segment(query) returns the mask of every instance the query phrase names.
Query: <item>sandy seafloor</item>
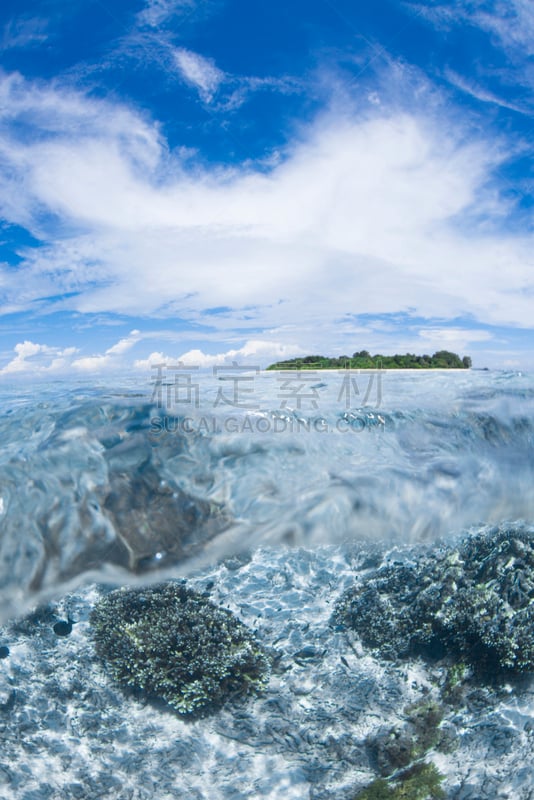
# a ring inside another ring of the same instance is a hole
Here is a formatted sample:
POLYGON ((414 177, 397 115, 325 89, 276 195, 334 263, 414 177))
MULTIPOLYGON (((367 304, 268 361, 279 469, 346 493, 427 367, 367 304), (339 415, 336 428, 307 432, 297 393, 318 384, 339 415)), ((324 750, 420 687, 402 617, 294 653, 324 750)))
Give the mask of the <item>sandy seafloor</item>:
MULTIPOLYGON (((0 662, 0 797, 15 800, 115 799, 120 800, 235 800, 255 797, 270 800, 347 800, 376 776, 365 741, 382 727, 403 727, 406 706, 438 695, 446 669, 417 660, 392 663, 372 657, 350 632, 336 630, 329 624, 333 606, 340 593, 364 573, 376 550, 354 545, 308 549, 260 548, 249 558, 234 558, 192 577, 187 585, 203 590, 212 583, 211 600, 234 611, 258 636, 264 646, 274 648, 281 656, 263 695, 230 703, 215 715, 189 722, 166 710, 124 695, 110 679, 95 656, 89 633, 88 615, 99 595, 94 583, 52 604, 56 619, 70 616, 76 621, 69 637, 57 637, 48 618, 2 628, 1 639, 10 646, 10 656, 0 662)), ((534 684, 528 680, 496 690, 471 686, 461 708, 448 708, 443 724, 452 743, 447 752, 430 752, 427 756, 446 776, 443 787, 450 800, 525 800, 534 797, 534 684)), ((402 550, 393 549, 385 559, 404 558, 402 550)))

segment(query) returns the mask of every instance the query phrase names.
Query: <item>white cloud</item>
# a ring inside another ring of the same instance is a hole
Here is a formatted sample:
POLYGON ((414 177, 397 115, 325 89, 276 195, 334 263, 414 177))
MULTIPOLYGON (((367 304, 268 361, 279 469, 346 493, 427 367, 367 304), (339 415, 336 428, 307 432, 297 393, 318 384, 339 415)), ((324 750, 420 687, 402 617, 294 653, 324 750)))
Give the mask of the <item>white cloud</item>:
MULTIPOLYGON (((211 58, 182 46, 176 46, 177 32, 185 22, 197 22, 201 17, 209 15, 218 5, 212 0, 182 0, 155 0, 136 15, 134 26, 120 41, 109 59, 109 64, 118 64, 124 69, 124 59, 136 61, 146 67, 149 62, 156 70, 164 72, 167 81, 178 78, 197 92, 201 100, 215 112, 226 114, 239 108, 253 95, 259 92, 274 92, 285 95, 306 92, 309 88, 307 81, 290 75, 262 76, 231 74, 220 69, 211 58), (180 17, 171 27, 165 23, 173 17, 180 17)), ((100 62, 92 67, 82 67, 82 75, 103 69, 100 62)))
POLYGON ((124 366, 122 356, 129 351, 143 338, 138 330, 133 330, 129 336, 123 338, 109 348, 102 354, 74 359, 70 365, 73 369, 85 372, 98 372, 110 368, 115 368, 124 366))
POLYGON ((446 79, 454 86, 469 95, 482 102, 492 104, 515 111, 518 113, 531 115, 530 109, 508 101, 487 90, 486 89, 470 80, 464 78, 453 70, 448 69, 444 71, 446 79))
POLYGON ((143 10, 137 16, 138 24, 156 28, 160 26, 173 17, 180 15, 189 14, 197 5, 196 0, 148 0, 143 10))
POLYGON ((225 74, 215 65, 214 61, 199 54, 183 48, 179 48, 174 51, 174 56, 177 68, 185 81, 197 89, 203 101, 208 103, 211 102, 218 89, 220 84, 225 80, 225 74))
POLYGON ((176 364, 179 360, 178 358, 174 358, 166 355, 161 352, 153 352, 145 359, 138 359, 134 361, 134 368, 142 370, 149 370, 160 364, 176 364))
POLYGON ((30 17, 22 15, 11 19, 4 28, 3 34, 0 43, 0 51, 4 51, 17 48, 24 48, 41 45, 48 39, 48 20, 38 17, 30 17))
MULTIPOLYGON (((63 348, 34 342, 27 340, 15 345, 14 350, 15 355, 0 371, 3 375, 29 373, 37 375, 42 374, 59 374, 68 371, 86 372, 88 373, 99 372, 112 368, 122 367, 126 368, 128 364, 124 357, 136 344, 144 338, 138 330, 134 330, 128 336, 121 339, 103 353, 91 356, 80 357, 78 348, 72 346, 63 348)), ((149 338, 154 334, 148 334, 149 338)))
POLYGON ((121 355, 130 350, 135 344, 141 340, 142 337, 139 330, 133 330, 128 337, 122 339, 105 352, 109 355, 121 355))
MULTIPOLYGON (((59 348, 26 340, 15 345, 14 350, 15 355, 0 371, 1 375, 26 374, 36 375, 69 373, 74 374, 95 374, 113 371, 117 373, 131 369, 132 361, 129 356, 132 349, 144 339, 171 338, 165 331, 154 331, 144 334, 136 329, 102 352, 88 356, 80 356, 77 347, 59 348)), ((241 348, 234 348, 214 355, 206 353, 199 349, 184 351, 177 348, 174 353, 153 352, 147 358, 134 360, 133 367, 138 370, 149 370, 158 364, 176 364, 181 361, 185 366, 202 368, 234 364, 257 366, 263 367, 274 361, 295 356, 304 352, 300 347, 270 340, 247 340, 241 348)))
POLYGON ((179 362, 186 366, 203 368, 217 366, 230 365, 235 362, 241 366, 247 365, 263 367, 272 362, 305 354, 299 346, 285 344, 280 342, 261 340, 249 340, 240 348, 216 354, 207 354, 199 349, 190 350, 177 356, 164 355, 160 352, 154 352, 146 359, 141 359, 134 362, 134 366, 139 369, 149 369, 158 364, 175 364, 179 362))
MULTIPOLYGON (((0 213, 5 220, 28 227, 38 238, 47 239, 48 233, 39 226, 40 212, 54 211, 46 197, 40 197, 39 181, 47 179, 46 166, 38 159, 64 155, 71 165, 76 164, 83 183, 80 187, 80 195, 91 190, 91 155, 95 158, 100 147, 108 145, 128 167, 129 173, 152 176, 162 156, 162 143, 155 127, 147 124, 140 115, 105 101, 94 101, 72 91, 58 88, 52 84, 28 83, 18 74, 5 75, 0 70, 0 213)), ((72 183, 64 173, 58 177, 58 187, 72 183)), ((67 225, 73 220, 66 215, 57 223, 67 225)))
POLYGON ((73 347, 61 348, 36 343, 27 340, 14 346, 15 357, 7 365, 0 370, 0 374, 9 375, 29 372, 33 374, 61 372, 67 368, 77 350, 73 347))
POLYGON ((485 330, 468 329, 449 327, 451 328, 435 327, 430 328, 424 328, 419 331, 419 336, 430 341, 440 342, 442 343, 461 340, 464 342, 475 342, 486 341, 492 338, 491 333, 485 330))
POLYGON ((454 327, 445 328, 443 327, 434 327, 420 329, 418 335, 423 341, 419 349, 422 347, 434 350, 448 349, 462 354, 469 351, 471 345, 483 342, 487 342, 491 341, 493 337, 491 332, 485 330, 469 329, 454 327))
MULTIPOLYGON (((339 319, 348 314, 386 314, 402 311, 428 318, 452 319, 465 315, 487 323, 531 325, 534 256, 530 234, 500 232, 510 208, 495 189, 492 172, 505 159, 505 144, 471 136, 439 110, 387 114, 377 107, 364 119, 331 113, 304 130, 269 170, 250 165, 205 170, 169 153, 156 127, 126 108, 45 85, 28 83, 18 76, 3 76, 0 81, 0 205, 7 220, 24 225, 44 241, 44 247, 20 251, 24 261, 18 270, 6 269, 0 275, 5 305, 29 308, 48 296, 72 293, 55 305, 83 312, 119 312, 135 315, 182 316, 222 331, 271 328, 290 325, 335 334, 339 319), (206 308, 229 306, 228 313, 203 316, 206 308)), ((97 363, 80 360, 88 369, 97 363)))
POLYGON ((449 29, 467 20, 488 32, 495 34, 503 45, 510 47, 524 47, 529 52, 534 52, 534 7, 530 0, 456 0, 452 3, 448 0, 439 0, 431 4, 422 4, 415 2, 409 4, 417 13, 443 28, 449 29))
POLYGON ((468 6, 468 12, 473 20, 483 28, 498 36, 504 46, 508 49, 520 48, 530 55, 534 54, 534 6, 531 0, 495 0, 488 10, 479 4, 471 2, 468 6))

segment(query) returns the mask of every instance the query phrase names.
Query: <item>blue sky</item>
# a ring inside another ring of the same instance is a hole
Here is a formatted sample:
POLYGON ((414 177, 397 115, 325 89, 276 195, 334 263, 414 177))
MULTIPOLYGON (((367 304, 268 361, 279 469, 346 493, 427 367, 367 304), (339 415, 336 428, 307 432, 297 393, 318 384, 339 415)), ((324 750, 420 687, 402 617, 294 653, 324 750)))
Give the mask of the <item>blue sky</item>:
POLYGON ((148 370, 152 362, 181 359, 203 367, 231 361, 263 365, 299 353, 430 352, 445 348, 472 355, 475 366, 534 368, 534 268, 533 225, 534 6, 530 0, 463 0, 422 2, 323 0, 260 3, 253 0, 4 0, 0 12, 0 369, 3 374, 89 374, 121 369, 148 370))

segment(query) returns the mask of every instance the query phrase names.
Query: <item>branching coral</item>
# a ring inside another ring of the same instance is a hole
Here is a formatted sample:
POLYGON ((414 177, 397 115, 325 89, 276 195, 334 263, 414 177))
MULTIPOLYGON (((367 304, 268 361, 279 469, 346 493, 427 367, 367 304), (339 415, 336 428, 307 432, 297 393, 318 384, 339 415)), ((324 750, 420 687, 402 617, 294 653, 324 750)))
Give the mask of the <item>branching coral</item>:
POLYGON ((447 548, 419 558, 413 565, 394 563, 375 570, 366 582, 346 591, 336 606, 334 622, 355 629, 364 645, 378 650, 383 657, 392 659, 420 654, 432 658, 449 655, 471 664, 480 675, 534 671, 534 531, 525 527, 504 527, 483 531, 464 540, 458 548, 447 548))
POLYGON ((114 678, 121 684, 145 692, 149 697, 162 699, 182 715, 198 714, 218 708, 231 696, 247 693, 265 687, 269 672, 269 660, 250 630, 229 611, 216 606, 202 595, 185 587, 182 583, 171 582, 145 588, 116 590, 103 597, 93 610, 90 620, 97 654, 105 662, 114 678))

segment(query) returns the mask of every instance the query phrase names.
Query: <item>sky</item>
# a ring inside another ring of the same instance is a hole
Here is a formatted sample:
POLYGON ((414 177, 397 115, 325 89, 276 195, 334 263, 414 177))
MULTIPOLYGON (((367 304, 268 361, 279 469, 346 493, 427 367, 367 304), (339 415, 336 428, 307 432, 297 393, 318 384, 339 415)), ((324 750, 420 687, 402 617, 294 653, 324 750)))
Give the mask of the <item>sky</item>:
POLYGON ((5 378, 26 374, 48 377, 148 370, 162 360, 206 367, 232 362, 259 365, 302 354, 349 355, 356 351, 432 353, 442 348, 472 357, 475 368, 534 369, 534 166, 534 3, 530 0, 373 0, 87 0, 3 0, 0 12, 0 374, 5 378))

